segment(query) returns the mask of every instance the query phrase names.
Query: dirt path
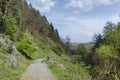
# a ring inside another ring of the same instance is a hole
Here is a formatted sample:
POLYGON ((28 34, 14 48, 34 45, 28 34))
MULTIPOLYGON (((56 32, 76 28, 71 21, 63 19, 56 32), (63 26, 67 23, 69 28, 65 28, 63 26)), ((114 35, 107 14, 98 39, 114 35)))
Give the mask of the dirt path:
POLYGON ((21 77, 20 80, 57 80, 57 79, 51 72, 48 68, 46 64, 45 62, 44 64, 45 59, 40 59, 33 61, 30 65, 25 72, 21 77))

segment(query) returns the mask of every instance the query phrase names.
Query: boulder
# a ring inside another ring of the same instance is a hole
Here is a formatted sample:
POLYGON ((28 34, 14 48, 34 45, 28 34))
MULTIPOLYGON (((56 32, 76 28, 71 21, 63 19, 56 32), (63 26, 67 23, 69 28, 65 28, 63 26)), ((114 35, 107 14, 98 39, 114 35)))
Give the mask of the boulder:
POLYGON ((3 56, 4 55, 6 63, 6 64, 12 68, 16 67, 18 62, 17 60, 19 53, 19 52, 16 48, 13 43, 9 38, 2 34, 0 34, 0 48, 5 50, 2 50, 4 51, 0 52, 3 56))

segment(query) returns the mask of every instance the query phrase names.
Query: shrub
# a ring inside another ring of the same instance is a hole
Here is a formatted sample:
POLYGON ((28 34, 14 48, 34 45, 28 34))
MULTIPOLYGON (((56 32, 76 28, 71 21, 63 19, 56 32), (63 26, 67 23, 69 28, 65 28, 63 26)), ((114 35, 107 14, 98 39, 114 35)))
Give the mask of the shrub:
POLYGON ((17 43, 16 41, 16 46, 19 51, 25 54, 27 54, 27 56, 30 56, 33 52, 34 54, 35 49, 36 51, 34 40, 32 35, 27 31, 23 34, 23 36, 17 43))
POLYGON ((2 32, 8 35, 12 38, 14 38, 15 33, 18 32, 18 27, 16 19, 12 17, 7 17, 5 20, 1 29, 2 32))
POLYGON ((104 58, 105 57, 110 56, 108 57, 112 57, 116 56, 116 52, 117 53, 113 47, 112 46, 102 45, 101 47, 96 49, 96 52, 99 56, 104 58))

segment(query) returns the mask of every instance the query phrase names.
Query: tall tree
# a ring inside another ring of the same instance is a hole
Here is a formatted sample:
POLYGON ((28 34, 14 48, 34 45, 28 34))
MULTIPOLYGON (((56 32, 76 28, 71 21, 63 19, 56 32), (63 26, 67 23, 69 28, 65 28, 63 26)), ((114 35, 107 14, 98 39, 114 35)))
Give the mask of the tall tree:
POLYGON ((84 61, 87 57, 88 53, 88 52, 87 48, 83 45, 85 44, 79 44, 76 49, 75 51, 77 55, 80 55, 84 61))
POLYGON ((111 33, 111 32, 115 30, 116 26, 115 24, 109 21, 105 24, 107 25, 104 27, 103 34, 104 32, 104 37, 111 33))
POLYGON ((95 49, 99 47, 102 43, 103 39, 101 34, 96 35, 95 33, 94 38, 94 40, 95 44, 92 50, 93 50, 94 53, 95 49))
POLYGON ((63 46, 65 50, 65 51, 69 53, 70 48, 71 44, 69 35, 67 36, 66 37, 63 41, 63 46))

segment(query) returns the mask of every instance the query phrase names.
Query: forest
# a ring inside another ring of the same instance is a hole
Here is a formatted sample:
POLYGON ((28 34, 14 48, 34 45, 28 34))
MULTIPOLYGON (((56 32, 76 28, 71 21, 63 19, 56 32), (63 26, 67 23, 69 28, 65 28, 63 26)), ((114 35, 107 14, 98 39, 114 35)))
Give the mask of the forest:
POLYGON ((46 62, 48 66, 58 79, 59 80, 120 80, 120 53, 120 22, 118 22, 114 23, 110 21, 106 22, 105 27, 104 25, 103 33, 97 34, 94 35, 94 39, 92 42, 86 43, 77 43, 75 44, 71 42, 69 37, 66 37, 66 39, 62 39, 59 35, 59 33, 52 23, 47 20, 46 16, 42 15, 39 11, 32 7, 32 5, 27 3, 25 0, 0 0, 0 80, 18 80, 21 78, 20 77, 31 62, 36 59, 43 58, 47 58, 48 60, 52 58, 59 58, 52 63, 48 61, 49 62, 46 62), (17 51, 14 52, 14 45, 15 47, 17 51), (67 57, 66 59, 62 59, 60 58, 65 58, 63 57, 67 57))

